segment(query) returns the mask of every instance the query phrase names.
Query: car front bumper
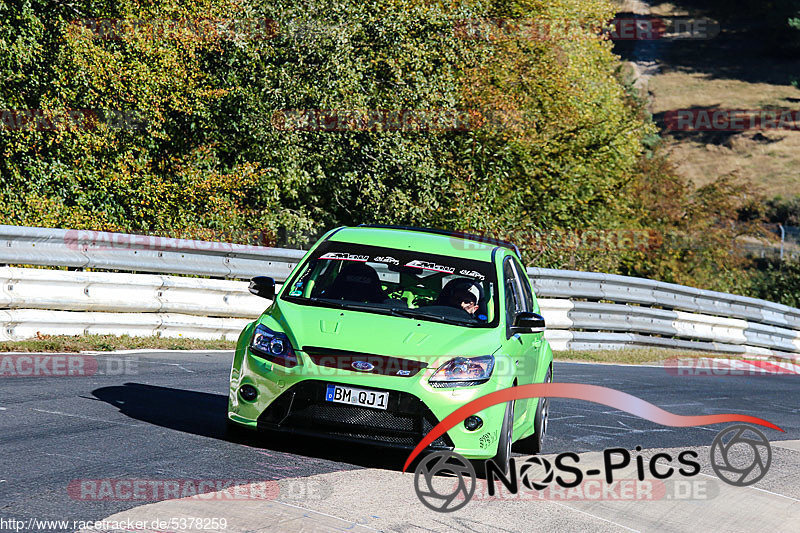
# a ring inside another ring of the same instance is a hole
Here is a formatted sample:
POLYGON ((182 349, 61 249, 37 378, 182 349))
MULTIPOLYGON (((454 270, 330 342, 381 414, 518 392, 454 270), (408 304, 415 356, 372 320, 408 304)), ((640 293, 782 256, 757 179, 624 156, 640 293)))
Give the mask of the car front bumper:
MULTIPOLYGON (((488 382, 477 386, 453 388, 432 388, 427 380, 437 367, 427 367, 411 377, 365 373, 315 365, 304 352, 297 352, 300 365, 289 369, 256 356, 246 348, 238 372, 232 372, 229 396, 229 420, 257 429, 324 437, 411 450, 439 422, 458 408, 475 399, 510 385, 513 378, 496 372, 488 382), (389 392, 389 402, 386 410, 329 402, 324 399, 327 383, 389 392), (260 392, 254 402, 247 402, 237 393, 244 384, 253 385, 260 392)), ((470 459, 492 458, 496 452, 505 405, 494 405, 475 414, 483 419, 482 428, 469 432, 461 422, 434 442, 429 449, 450 449, 470 459)))

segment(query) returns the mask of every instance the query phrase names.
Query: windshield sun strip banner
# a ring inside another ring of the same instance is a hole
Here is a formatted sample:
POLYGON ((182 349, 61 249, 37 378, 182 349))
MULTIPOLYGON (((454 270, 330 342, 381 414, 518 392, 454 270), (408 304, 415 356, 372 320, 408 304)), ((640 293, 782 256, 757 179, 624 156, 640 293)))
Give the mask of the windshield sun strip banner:
POLYGON ((340 260, 345 261, 366 262, 370 259, 368 255, 359 255, 351 254, 344 252, 330 252, 321 256, 319 259, 328 260, 340 260))

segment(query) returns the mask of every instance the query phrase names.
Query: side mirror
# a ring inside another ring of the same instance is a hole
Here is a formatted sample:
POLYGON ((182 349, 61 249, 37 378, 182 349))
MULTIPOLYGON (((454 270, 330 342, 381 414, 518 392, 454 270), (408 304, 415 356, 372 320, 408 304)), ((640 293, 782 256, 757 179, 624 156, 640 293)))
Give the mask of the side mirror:
POLYGON ((275 281, 273 278, 265 276, 257 276, 252 278, 249 287, 249 292, 257 296, 267 299, 274 299, 275 295, 275 281))
POLYGON ((516 315, 511 330, 514 333, 542 333, 545 329, 545 321, 543 316, 536 313, 523 311, 516 315))

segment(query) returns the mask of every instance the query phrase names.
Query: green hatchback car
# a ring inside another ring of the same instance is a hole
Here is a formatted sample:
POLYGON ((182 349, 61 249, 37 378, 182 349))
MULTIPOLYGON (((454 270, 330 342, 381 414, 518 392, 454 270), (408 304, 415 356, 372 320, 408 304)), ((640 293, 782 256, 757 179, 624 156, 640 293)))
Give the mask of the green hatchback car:
MULTIPOLYGON (((273 301, 258 319, 244 328, 238 341, 231 369, 228 414, 229 427, 279 431, 411 450, 435 424, 465 403, 495 391, 519 385, 552 381, 552 350, 544 336, 544 321, 516 246, 506 242, 463 234, 410 227, 366 225, 334 229, 322 237, 307 253, 277 292, 273 278, 255 277, 250 284, 250 292, 273 301)), ((431 444, 430 450, 451 450, 471 459, 492 459, 506 465, 513 445, 522 453, 539 453, 547 427, 548 399, 533 398, 492 406, 468 418, 431 444)))

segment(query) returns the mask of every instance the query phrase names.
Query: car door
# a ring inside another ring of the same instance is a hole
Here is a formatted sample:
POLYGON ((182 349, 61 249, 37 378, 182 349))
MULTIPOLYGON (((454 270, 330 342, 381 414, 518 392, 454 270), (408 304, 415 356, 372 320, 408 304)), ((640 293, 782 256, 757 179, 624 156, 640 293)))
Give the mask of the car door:
MULTIPOLYGON (((530 288, 518 262, 515 258, 509 256, 504 260, 503 271, 503 278, 505 298, 506 328, 506 352, 512 359, 515 369, 518 386, 533 383, 536 357, 539 348, 534 346, 535 338, 541 335, 531 334, 512 334, 510 328, 517 314, 524 311, 534 311, 532 294, 526 294, 525 287, 530 292, 530 288)), ((524 423, 529 418, 527 412, 533 402, 529 399, 518 401, 515 407, 515 426, 524 423)), ((534 414, 530 413, 531 420, 534 414)))
MULTIPOLYGON (((537 333, 525 334, 526 344, 529 348, 526 352, 526 366, 525 371, 520 373, 529 377, 531 383, 536 382, 535 376, 539 375, 539 366, 541 363, 541 350, 544 338, 544 332, 537 333)), ((519 281, 525 304, 525 311, 537 313, 540 313, 540 309, 529 280, 520 262, 514 258, 513 263, 519 281)))

